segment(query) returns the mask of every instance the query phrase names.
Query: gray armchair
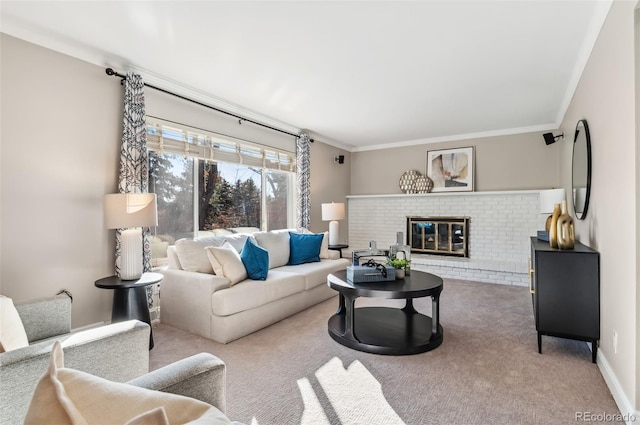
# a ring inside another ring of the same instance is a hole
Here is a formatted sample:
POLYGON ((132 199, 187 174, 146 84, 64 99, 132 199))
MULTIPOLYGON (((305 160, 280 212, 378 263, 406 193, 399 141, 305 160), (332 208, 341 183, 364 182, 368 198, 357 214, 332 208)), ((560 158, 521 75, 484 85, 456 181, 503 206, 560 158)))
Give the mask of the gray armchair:
POLYGON ((71 333, 71 301, 65 295, 15 304, 21 318, 31 346, 0 354, 0 424, 22 423, 37 383, 47 370, 54 341, 60 341, 64 351, 65 367, 83 371, 116 382, 127 382, 138 386, 192 397, 213 405, 224 412, 225 406, 225 364, 213 355, 204 353, 180 361, 147 374, 149 366, 149 343, 150 327, 145 323, 134 320, 71 333))

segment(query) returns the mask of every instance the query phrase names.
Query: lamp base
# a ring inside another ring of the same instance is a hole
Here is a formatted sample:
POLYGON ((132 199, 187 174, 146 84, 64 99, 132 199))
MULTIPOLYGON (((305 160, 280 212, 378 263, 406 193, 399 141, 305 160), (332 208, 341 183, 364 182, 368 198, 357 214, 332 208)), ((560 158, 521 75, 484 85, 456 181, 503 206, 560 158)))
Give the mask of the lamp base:
POLYGON ((329 245, 338 245, 339 243, 339 222, 334 220, 329 222, 329 245))
POLYGON ((121 251, 119 269, 119 277, 123 280, 136 280, 141 278, 143 271, 142 233, 140 228, 134 228, 121 231, 121 251))

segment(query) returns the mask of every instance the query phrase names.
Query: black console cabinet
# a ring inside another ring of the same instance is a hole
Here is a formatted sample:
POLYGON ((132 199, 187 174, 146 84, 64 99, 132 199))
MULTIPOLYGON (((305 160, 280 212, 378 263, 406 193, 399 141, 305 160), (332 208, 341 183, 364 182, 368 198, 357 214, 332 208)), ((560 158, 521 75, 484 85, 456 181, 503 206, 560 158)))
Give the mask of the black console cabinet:
POLYGON ((600 332, 599 269, 599 252, 577 242, 573 250, 561 250, 550 247, 548 242, 538 240, 536 237, 531 237, 531 253, 530 284, 536 328, 538 335, 538 350, 541 354, 541 336, 545 335, 592 342, 592 362, 596 362, 597 348, 600 332))

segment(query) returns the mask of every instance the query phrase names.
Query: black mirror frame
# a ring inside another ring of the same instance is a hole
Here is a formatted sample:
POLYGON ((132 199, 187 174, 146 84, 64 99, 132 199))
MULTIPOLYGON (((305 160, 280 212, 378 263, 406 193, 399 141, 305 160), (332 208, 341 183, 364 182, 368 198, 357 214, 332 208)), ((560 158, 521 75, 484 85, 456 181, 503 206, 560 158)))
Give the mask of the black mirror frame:
POLYGON ((582 122, 585 133, 587 154, 587 174, 586 191, 584 208, 581 214, 579 216, 575 208, 575 201, 573 207, 575 216, 579 220, 584 220, 587 214, 590 200, 591 183, 592 163, 590 132, 586 119, 582 119, 577 122, 574 137, 572 153, 572 184, 571 183, 572 193, 575 188, 573 178, 574 174, 573 169, 575 167, 574 160, 575 143, 577 142, 578 134, 579 134, 578 127, 582 122))

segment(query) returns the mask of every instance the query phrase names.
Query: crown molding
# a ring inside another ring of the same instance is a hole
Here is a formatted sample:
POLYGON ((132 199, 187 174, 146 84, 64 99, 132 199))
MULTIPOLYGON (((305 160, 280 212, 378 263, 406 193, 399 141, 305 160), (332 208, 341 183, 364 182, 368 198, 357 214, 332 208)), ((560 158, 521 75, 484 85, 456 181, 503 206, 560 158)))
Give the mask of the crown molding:
POLYGON ((545 189, 536 189, 534 190, 516 190, 494 191, 480 191, 458 192, 435 192, 415 194, 398 193, 390 194, 377 194, 355 195, 346 195, 346 199, 358 199, 381 198, 411 198, 432 197, 481 196, 508 195, 520 195, 539 194, 540 191, 545 189))
POLYGON ((367 146, 360 147, 356 147, 350 152, 357 152, 395 148, 428 144, 444 143, 445 142, 483 138, 528 133, 552 130, 558 130, 558 123, 551 123, 534 126, 507 129, 463 134, 439 137, 414 140, 367 146))

